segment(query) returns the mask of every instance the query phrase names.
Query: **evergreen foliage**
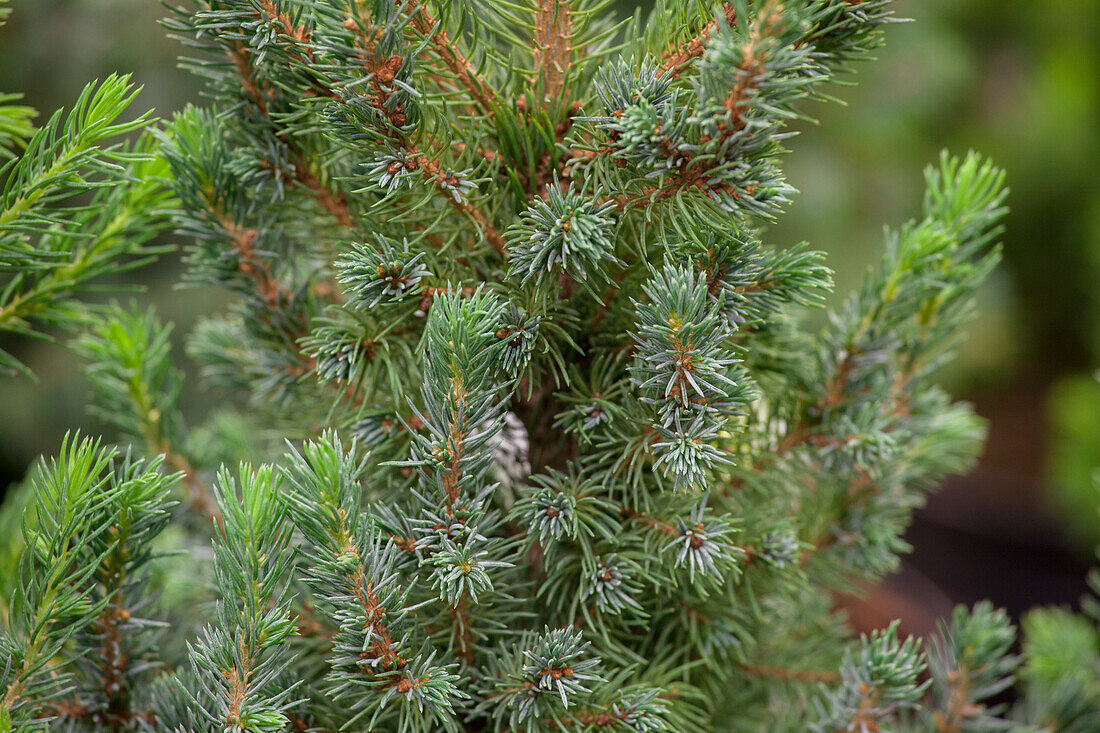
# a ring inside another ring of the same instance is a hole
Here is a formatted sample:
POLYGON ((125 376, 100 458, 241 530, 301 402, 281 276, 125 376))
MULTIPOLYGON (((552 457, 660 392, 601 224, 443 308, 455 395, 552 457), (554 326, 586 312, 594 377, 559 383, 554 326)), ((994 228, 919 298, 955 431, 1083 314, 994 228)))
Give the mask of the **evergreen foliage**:
POLYGON ((396 2, 385 0, 197 0, 165 21, 195 57, 185 63, 208 81, 211 107, 186 109, 130 147, 116 139, 149 123, 116 121, 133 94, 120 77, 87 88, 68 119, 58 115, 31 136, 19 108, 8 108, 0 241, 7 271, 0 323, 72 323, 70 295, 95 277, 146 261, 149 238, 167 214, 188 243, 188 280, 220 284, 238 296, 228 312, 205 320, 188 336, 187 350, 229 406, 195 428, 185 424, 167 327, 150 311, 110 307, 74 344, 88 360, 92 410, 120 433, 130 453, 72 436, 0 516, 0 528, 24 510, 23 545, 9 539, 0 667, 0 729, 215 731, 845 731, 1094 730, 1100 710, 1096 625, 1062 611, 1040 611, 1025 622, 1022 704, 1010 712, 992 700, 1014 680, 1013 627, 987 604, 959 611, 933 644, 898 638, 896 625, 855 641, 831 609, 831 593, 895 570, 912 510, 944 476, 966 470, 982 442, 982 423, 933 383, 996 260, 1004 174, 975 153, 930 167, 922 215, 888 234, 882 263, 822 327, 806 314, 832 286, 822 252, 764 243, 764 229, 793 195, 778 163, 790 121, 878 44, 891 15, 889 0, 658 1, 650 16, 617 21, 603 0, 396 2))
MULTIPOLYGON (((74 298, 79 293, 104 289, 104 279, 149 263, 164 249, 150 242, 168 224, 169 196, 161 180, 167 171, 148 134, 132 135, 149 126, 149 113, 125 120, 125 115, 137 92, 127 77, 114 75, 86 86, 67 115, 60 110, 36 130, 31 123, 36 111, 13 103, 21 94, 0 94, 0 333, 49 339, 42 327, 71 328, 87 321, 88 309, 74 298)), ((0 372, 31 374, 26 366, 6 351, 0 348, 0 372)), ((0 25, 11 10, 0 6, 0 25)))

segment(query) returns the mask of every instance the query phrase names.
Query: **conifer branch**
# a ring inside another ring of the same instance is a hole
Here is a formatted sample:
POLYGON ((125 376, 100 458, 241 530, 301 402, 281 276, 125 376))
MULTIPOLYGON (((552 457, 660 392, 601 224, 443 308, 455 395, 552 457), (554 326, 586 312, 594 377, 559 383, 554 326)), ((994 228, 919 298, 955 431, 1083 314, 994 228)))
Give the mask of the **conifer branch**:
POLYGON ((355 225, 344 193, 334 194, 330 187, 324 184, 313 171, 309 162, 299 151, 292 149, 291 162, 294 168, 295 180, 305 186, 319 205, 333 217, 340 226, 349 229, 355 225))
POLYGON ((825 720, 812 727, 817 733, 841 733, 854 730, 875 730, 898 711, 916 707, 920 696, 930 683, 917 681, 925 668, 925 658, 918 641, 910 637, 900 643, 897 638, 897 621, 888 628, 862 638, 858 654, 853 650, 847 652, 841 666, 839 688, 829 691, 826 703, 828 713, 825 720))
POLYGON ((245 43, 241 41, 232 41, 227 44, 227 54, 237 72, 243 89, 262 116, 266 117, 268 113, 268 101, 254 79, 255 73, 250 60, 250 51, 245 43))
POLYGON ((494 250, 503 257, 508 257, 508 250, 504 239, 482 211, 476 207, 464 196, 457 196, 452 193, 461 181, 453 174, 445 170, 437 161, 425 158, 421 163, 421 153, 412 141, 406 141, 405 148, 409 156, 406 168, 419 171, 424 180, 431 184, 453 208, 470 218, 477 226, 480 234, 485 237, 494 250))
MULTIPOLYGON (((409 170, 418 170, 424 179, 439 191, 452 207, 473 220, 492 247, 504 257, 507 253, 504 241, 485 215, 464 197, 453 195, 460 181, 436 161, 425 157, 413 141, 400 134, 395 141, 405 153, 405 167, 409 170)), ((422 4, 412 13, 413 26, 431 41, 439 56, 488 113, 493 114, 495 109, 491 88, 473 71, 473 67, 457 51, 438 22, 431 19, 426 8, 422 4)), ((277 132, 276 137, 288 147, 295 172, 295 179, 306 187, 321 207, 330 213, 342 227, 351 227, 353 221, 343 193, 336 195, 317 178, 306 159, 284 134, 277 132)), ((268 116, 266 99, 253 80, 254 74, 249 56, 252 52, 240 41, 230 45, 230 57, 241 78, 245 90, 263 116, 268 116)), ((396 119, 392 115, 404 116, 402 111, 392 112, 386 108, 380 84, 393 80, 392 61, 400 63, 401 59, 395 56, 372 70, 371 86, 375 91, 374 104, 398 126, 403 125, 403 119, 396 119)), ((264 0, 268 18, 279 22, 287 33, 308 49, 308 34, 293 25, 285 14, 279 14, 270 0, 264 0)), ((330 87, 318 81, 319 89, 326 95, 339 100, 339 95, 330 87)), ((368 59, 375 58, 368 48, 364 48, 368 59)))
POLYGON ((931 717, 938 733, 959 733, 984 727, 991 729, 1006 727, 1008 722, 999 717, 1004 705, 988 705, 987 701, 1011 685, 1020 657, 1009 653, 1015 638, 1015 631, 1003 610, 996 610, 987 602, 981 602, 971 609, 961 606, 955 608, 949 624, 941 621, 939 635, 933 638, 929 666, 933 681, 932 694, 937 708, 931 717))
POLYGON ((472 666, 474 662, 474 653, 473 642, 470 631, 470 623, 467 611, 467 603, 466 598, 462 597, 457 604, 451 607, 451 613, 453 617, 454 629, 452 639, 455 645, 459 657, 467 667, 472 666))
POLYGON ((973 717, 981 709, 970 702, 971 687, 965 670, 957 670, 955 675, 948 678, 952 685, 952 690, 945 710, 936 713, 935 720, 938 733, 963 733, 963 725, 966 720, 973 717))
POLYGON ((349 578, 351 592, 359 604, 363 619, 362 630, 370 633, 375 640, 364 652, 365 657, 378 662, 384 670, 402 669, 406 663, 395 644, 390 632, 382 620, 389 609, 380 605, 378 596, 372 583, 366 578, 365 569, 362 559, 350 543, 350 537, 346 535, 339 540, 347 547, 345 551, 352 555, 356 563, 355 568, 349 578))
MULTIPOLYGON (((768 0, 759 10, 747 29, 747 37, 739 50, 740 61, 733 74, 735 82, 721 102, 728 115, 725 120, 720 118, 714 123, 714 139, 721 141, 745 130, 745 118, 759 79, 765 72, 767 53, 762 47, 764 41, 780 33, 785 23, 778 0, 768 0)), ((749 183, 743 190, 720 180, 714 181, 711 174, 716 161, 695 159, 688 155, 681 155, 679 163, 664 182, 648 187, 635 195, 615 200, 622 209, 627 210, 643 205, 649 206, 673 199, 680 191, 696 189, 709 195, 720 194, 740 203, 745 195, 755 195, 757 184, 749 183)), ((703 40, 697 46, 700 56, 705 49, 703 40)), ((705 30, 708 38, 713 29, 705 30)), ((668 71, 674 71, 679 67, 673 66, 668 71)))
POLYGON ((155 450, 164 456, 165 462, 168 466, 182 474, 182 480, 188 489, 188 506, 201 516, 211 521, 215 525, 221 525, 222 520, 220 511, 211 496, 209 489, 199 476, 198 472, 183 455, 179 453, 168 443, 162 442, 155 450))
POLYGON ((276 308, 282 300, 292 298, 292 292, 289 287, 274 277, 270 268, 255 250, 256 229, 245 229, 223 215, 219 217, 222 226, 230 240, 232 248, 239 258, 237 269, 239 273, 254 282, 256 295, 268 308, 276 308))
POLYGON ((294 25, 289 15, 278 10, 274 0, 258 0, 259 7, 269 20, 278 24, 286 36, 292 39, 300 46, 305 49, 309 61, 313 61, 313 52, 309 49, 310 35, 303 27, 294 25))
MULTIPOLYGON (((162 161, 155 159, 151 137, 145 134, 128 143, 123 138, 149 123, 149 112, 125 123, 118 121, 138 93, 124 76, 111 75, 100 84, 88 84, 67 116, 58 110, 29 140, 21 141, 21 153, 0 168, 0 316, 0 332, 50 339, 32 328, 34 321, 51 326, 71 325, 82 318, 74 297, 83 292, 104 288, 103 276, 120 274, 148 263, 166 248, 148 244, 163 226, 173 203, 158 179, 165 174, 162 161)), ((30 372, 25 365, 0 349, 0 372, 30 372)), ((4 107, 0 98, 0 129, 5 128, 4 107)))
POLYGON ((639 521, 664 535, 678 537, 680 533, 673 524, 665 521, 641 514, 631 509, 621 506, 620 511, 624 517, 639 521))

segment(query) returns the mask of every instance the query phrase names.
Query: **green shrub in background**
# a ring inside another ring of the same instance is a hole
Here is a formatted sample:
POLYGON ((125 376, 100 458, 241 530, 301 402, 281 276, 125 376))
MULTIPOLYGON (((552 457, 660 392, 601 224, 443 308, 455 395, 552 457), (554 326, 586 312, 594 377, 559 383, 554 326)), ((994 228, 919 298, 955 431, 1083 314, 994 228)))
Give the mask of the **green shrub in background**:
MULTIPOLYGON (((877 44, 892 7, 886 1, 659 3, 645 22, 618 22, 601 2, 436 3, 228 1, 177 9, 168 24, 190 47, 215 103, 176 114, 136 156, 83 132, 111 128, 131 93, 121 78, 90 86, 71 123, 42 129, 6 171, 0 234, 9 303, 43 302, 17 323, 25 331, 42 320, 75 326, 71 297, 85 283, 68 272, 101 230, 73 218, 115 209, 62 205, 96 189, 124 198, 168 180, 175 198, 141 212, 172 215, 177 232, 189 240, 188 279, 215 283, 234 294, 233 306, 192 330, 187 347, 228 406, 195 428, 185 421, 167 327, 148 309, 111 307, 75 341, 93 387, 92 408, 123 437, 118 448, 73 434, 3 509, 0 528, 22 523, 21 539, 5 532, 3 634, 0 638, 0 730, 333 731, 337 730, 830 731, 1095 730, 1100 721, 1096 620, 1040 610, 1025 621, 1024 665, 1010 653, 1016 632, 988 603, 959 611, 928 648, 891 627, 856 641, 830 608, 830 592, 895 569, 911 511, 943 476, 966 469, 981 443, 982 423, 932 381, 996 263, 1004 174, 974 153, 929 167, 921 216, 888 233, 881 261, 821 328, 806 317, 832 285, 822 252, 765 243, 759 225, 778 216, 792 192, 777 162, 791 119, 877 44), (990 702, 1020 670, 1020 704, 1011 710, 990 702)), ((157 224, 132 228, 107 264, 125 268, 157 224)))
POLYGON ((1052 390, 1049 402, 1053 431, 1051 436, 1049 462, 1050 480, 1055 488, 1054 502, 1071 533, 1072 540, 1084 551, 1100 544, 1100 494, 1095 479, 1100 460, 1100 383, 1095 377, 1065 377, 1052 390))

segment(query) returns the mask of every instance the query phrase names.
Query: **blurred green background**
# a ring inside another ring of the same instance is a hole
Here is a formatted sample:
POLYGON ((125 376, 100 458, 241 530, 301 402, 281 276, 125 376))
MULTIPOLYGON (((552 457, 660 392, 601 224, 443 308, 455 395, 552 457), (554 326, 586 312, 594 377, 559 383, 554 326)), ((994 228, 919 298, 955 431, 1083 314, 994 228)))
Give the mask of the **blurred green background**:
MULTIPOLYGON (((803 193, 767 238, 783 246, 806 240, 830 253, 840 296, 857 285, 867 266, 880 257, 883 225, 897 226, 919 212, 923 169, 944 147, 960 153, 973 148, 988 154, 1009 173, 1011 212, 1004 237, 1005 263, 980 297, 981 314, 943 379, 950 390, 972 401, 990 421, 990 440, 981 467, 970 477, 952 482, 919 517, 911 540, 917 547, 914 563, 955 601, 986 594, 1013 607, 1007 573, 1004 588, 975 585, 964 576, 943 578, 962 563, 943 531, 992 543, 987 564, 1039 563, 1049 581, 1063 563, 1066 580, 1018 601, 1020 608, 1036 600, 1070 600, 1079 587, 1078 574, 1100 537, 1093 473, 1100 456, 1100 298, 1094 285, 1100 272, 1100 4, 1094 0, 898 0, 897 14, 915 21, 891 26, 878 62, 862 66, 855 86, 833 89, 846 106, 817 104, 808 110, 820 123, 802 125, 786 165, 790 180, 803 193)), ((0 91, 25 91, 27 102, 45 114, 72 101, 86 81, 114 71, 132 72, 144 89, 136 108, 156 107, 162 116, 201 96, 196 80, 175 67, 180 48, 156 23, 167 11, 151 0, 12 0, 13 16, 0 33, 0 91)), ((79 363, 60 346, 15 344, 41 379, 36 385, 24 379, 0 380, 0 483, 18 479, 36 454, 54 449, 67 427, 99 428, 82 412, 86 391, 79 363)), ((221 300, 215 293, 175 289, 177 262, 171 258, 136 277, 152 285, 145 297, 184 332, 197 315, 221 300)), ((188 409, 201 415, 208 405, 193 385, 188 409)))

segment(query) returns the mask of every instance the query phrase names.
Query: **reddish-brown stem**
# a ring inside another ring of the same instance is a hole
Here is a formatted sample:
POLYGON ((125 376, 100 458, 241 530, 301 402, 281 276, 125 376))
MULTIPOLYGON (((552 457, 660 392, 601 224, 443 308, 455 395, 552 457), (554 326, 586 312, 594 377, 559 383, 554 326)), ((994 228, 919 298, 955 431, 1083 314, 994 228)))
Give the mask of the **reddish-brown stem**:
POLYGON ((851 730, 868 731, 879 731, 879 718, 895 708, 895 704, 890 705, 883 711, 878 710, 879 700, 879 691, 865 683, 860 683, 860 690, 862 697, 856 711, 851 717, 847 726, 836 729, 836 733, 846 733, 851 730))
POLYGON ((488 220, 484 213, 474 206, 464 197, 456 197, 451 194, 451 189, 460 182, 453 174, 448 174, 437 161, 431 160, 422 163, 418 162, 419 151, 411 142, 406 144, 406 149, 410 155, 407 167, 419 170, 424 179, 436 187, 452 207, 471 218, 481 231, 491 246, 502 256, 507 256, 507 247, 502 236, 488 220))
POLYGON ((382 621, 387 610, 380 606, 378 597, 372 582, 368 579, 364 564, 348 527, 346 512, 341 508, 338 512, 338 524, 335 536, 336 543, 335 552, 339 555, 352 555, 357 561, 354 570, 346 576, 351 594, 358 602, 364 617, 362 629, 370 634, 371 641, 367 649, 360 653, 360 658, 367 660, 380 660, 382 670, 404 669, 406 662, 400 654, 387 627, 382 621))
POLYGON ((163 442, 155 449, 164 454, 166 465, 183 474, 183 481, 187 488, 188 494, 188 505, 201 516, 205 517, 221 527, 222 517, 216 503, 211 499, 208 489, 199 477, 197 471, 183 455, 177 452, 167 442, 163 442))
POLYGON ((351 585, 352 593, 359 603, 365 618, 363 630, 371 632, 373 640, 365 651, 360 653, 361 659, 380 659, 383 670, 402 669, 406 663, 399 653, 389 630, 382 622, 385 610, 379 606, 378 599, 372 583, 366 579, 365 568, 361 560, 352 574, 347 577, 351 585))
MULTIPOLYGON (((286 136, 277 133, 276 138, 285 145, 291 153, 290 159, 295 171, 294 178, 304 186, 321 207, 332 215, 342 227, 352 227, 353 221, 343 194, 334 194, 312 171, 308 160, 300 153, 286 136)), ((268 95, 256 83, 249 50, 245 44, 239 41, 232 41, 230 45, 228 54, 238 73, 245 93, 264 117, 268 116, 268 95)), ((329 90, 330 97, 336 95, 329 90)))
POLYGON ((240 715, 242 706, 246 700, 253 659, 246 647, 243 635, 238 645, 240 665, 240 669, 235 666, 221 671, 228 683, 228 713, 226 722, 229 726, 238 727, 243 727, 240 715))
MULTIPOLYGON (((723 102, 730 116, 718 126, 718 135, 724 138, 744 129, 747 104, 762 72, 765 58, 761 42, 780 27, 782 17, 775 12, 776 4, 770 1, 760 11, 749 29, 748 38, 742 46, 742 57, 737 81, 723 102)), ((742 191, 724 183, 710 182, 711 164, 684 155, 678 169, 660 183, 646 188, 634 195, 611 198, 620 209, 626 210, 667 200, 674 197, 681 191, 697 188, 706 192, 722 192, 738 200, 742 195, 742 191)), ((677 73, 702 53, 706 42, 716 26, 712 23, 704 28, 699 35, 674 54, 666 65, 667 70, 677 73)), ((736 21, 732 8, 726 6, 727 24, 736 21)), ((751 195, 756 189, 751 185, 744 188, 751 195)))
POLYGON ((455 625, 455 633, 454 637, 458 647, 457 652, 459 656, 468 666, 473 664, 474 660, 472 638, 470 633, 466 599, 463 595, 459 600, 458 604, 451 609, 455 625))
MULTIPOLYGON (((707 42, 719 26, 719 22, 715 20, 710 22, 701 29, 698 34, 682 45, 674 52, 668 52, 665 56, 664 68, 672 77, 677 77, 698 58, 703 55, 707 42)), ((736 25, 736 12, 731 4, 727 3, 723 7, 724 18, 727 26, 732 27, 736 25)))
POLYGON ((570 63, 571 54, 570 35, 572 31, 572 14, 569 0, 538 0, 535 13, 535 31, 533 55, 534 69, 541 77, 541 91, 544 105, 552 109, 561 104, 560 97, 570 63))
POLYGON ((249 50, 243 42, 233 40, 230 44, 228 54, 236 69, 246 95, 250 98, 262 115, 267 116, 267 100, 253 78, 253 69, 249 57, 249 50))
POLYGON ((303 602, 301 610, 291 609, 290 613, 298 629, 299 634, 304 637, 324 638, 331 641, 335 634, 334 630, 317 619, 313 603, 308 598, 303 602))
MULTIPOLYGON (((300 46, 307 47, 310 39, 310 34, 306 29, 293 25, 290 18, 287 14, 278 11, 273 0, 260 0, 260 7, 267 16, 269 20, 276 21, 282 28, 284 34, 296 41, 300 46)), ((312 61, 312 52, 307 48, 307 53, 312 61)))
POLYGON ((413 13, 412 26, 429 41, 435 53, 484 113, 492 115, 500 106, 494 91, 476 71, 470 61, 463 56, 438 22, 431 18, 423 4, 413 13))
POLYGON ((678 537, 682 534, 671 523, 641 514, 634 510, 623 507, 619 511, 625 518, 637 520, 663 534, 674 537, 678 537))
POLYGON ((268 307, 275 308, 283 297, 290 294, 289 288, 274 277, 268 265, 255 251, 255 239, 257 232, 253 229, 246 230, 227 220, 223 220, 222 225, 233 241, 233 247, 239 253, 238 272, 254 281, 257 294, 268 307))
POLYGON ((970 701, 971 684, 965 669, 957 668, 948 673, 948 682, 951 687, 951 693, 948 700, 946 710, 934 712, 933 718, 936 724, 938 733, 962 733, 964 724, 968 720, 981 713, 981 707, 970 701))
MULTIPOLYGON (((129 706, 129 692, 126 688, 125 673, 130 661, 125 649, 123 636, 119 627, 130 619, 130 612, 123 605, 122 589, 127 577, 122 553, 128 551, 123 544, 117 544, 114 550, 105 557, 99 576, 100 581, 108 591, 108 604, 92 625, 100 639, 101 659, 100 663, 101 685, 108 704, 102 713, 114 727, 121 728, 133 720, 134 715, 129 706)), ((120 539, 116 526, 111 531, 113 539, 120 539)))
MULTIPOLYGON (((352 228, 353 220, 344 193, 335 194, 313 173, 307 160, 298 151, 293 151, 291 158, 295 171, 295 179, 306 187, 316 202, 335 219, 339 225, 345 228, 352 228)), ((280 140, 287 141, 280 135, 280 140)))

